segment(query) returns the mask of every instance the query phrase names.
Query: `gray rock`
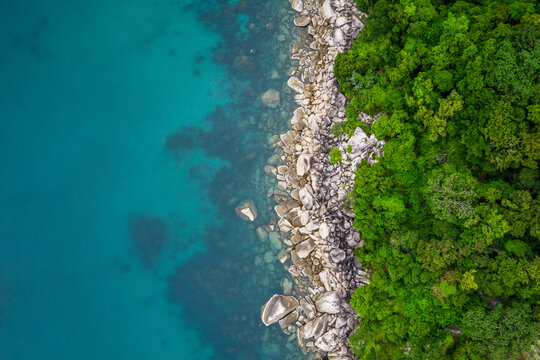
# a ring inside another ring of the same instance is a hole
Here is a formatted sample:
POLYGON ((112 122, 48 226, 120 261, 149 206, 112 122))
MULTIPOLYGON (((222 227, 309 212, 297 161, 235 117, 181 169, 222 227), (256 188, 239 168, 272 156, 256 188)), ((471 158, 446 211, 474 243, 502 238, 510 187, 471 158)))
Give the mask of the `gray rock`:
POLYGON ((347 325, 347 319, 342 317, 338 317, 336 320, 335 326, 336 328, 340 328, 346 325, 347 325))
POLYGON ((278 294, 274 294, 270 299, 263 307, 261 313, 261 319, 263 323, 267 326, 277 322, 292 312, 299 304, 298 300, 291 296, 286 296, 278 294))
POLYGON ((306 258, 309 254, 315 247, 315 245, 314 241, 310 238, 306 240, 301 242, 296 245, 296 252, 299 258, 306 258))
POLYGON ((346 17, 341 16, 336 19, 336 26, 340 27, 344 25, 349 22, 346 17))
POLYGON ((285 218, 284 217, 279 220, 278 225, 281 231, 287 233, 285 232, 289 232, 293 227, 291 223, 285 218))
POLYGON ((298 158, 296 166, 298 176, 303 176, 310 170, 311 164, 311 156, 307 154, 303 154, 298 157, 298 158))
POLYGON ((282 329, 286 329, 289 325, 293 324, 298 318, 299 315, 297 311, 293 311, 288 315, 280 320, 279 321, 279 325, 280 325, 282 329))
POLYGON ((280 101, 280 94, 277 90, 273 89, 269 89, 261 96, 261 100, 264 105, 271 108, 275 108, 279 105, 280 101))
POLYGON ((338 29, 335 29, 333 36, 334 41, 338 44, 341 44, 344 40, 344 36, 343 32, 340 28, 336 28, 338 29))
POLYGON ((300 200, 305 208, 305 209, 310 210, 314 207, 313 206, 314 201, 313 196, 309 190, 305 188, 300 188, 299 193, 300 200))
POLYGON ((329 270, 327 269, 325 269, 319 273, 319 277, 321 282, 327 291, 331 291, 332 289, 329 282, 329 270))
POLYGON ((322 239, 326 239, 330 234, 330 227, 326 222, 322 222, 319 228, 319 234, 322 239))
POLYGON ((341 309, 340 305, 341 301, 339 294, 335 291, 330 291, 332 292, 327 292, 322 295, 315 303, 318 312, 333 314, 339 314, 341 309))
POLYGON ((335 263, 338 263, 346 259, 346 254, 344 250, 337 248, 330 250, 330 255, 332 259, 335 263))
POLYGON ((327 324, 327 316, 325 313, 323 316, 315 318, 311 321, 307 322, 299 331, 302 338, 307 339, 314 337, 317 338, 321 336, 325 332, 327 324))
POLYGON ((335 337, 335 335, 333 331, 329 331, 317 339, 315 343, 315 346, 322 351, 329 352, 333 350, 337 345, 335 337))
POLYGON ((316 314, 316 308, 313 304, 309 302, 304 298, 303 297, 300 301, 300 304, 302 309, 308 318, 313 318, 316 314))
POLYGON ((348 140, 347 145, 351 145, 351 152, 346 154, 352 159, 358 156, 365 149, 370 145, 369 138, 362 129, 358 128, 355 131, 353 136, 348 140))
POLYGON ((296 207, 298 207, 298 203, 296 201, 292 200, 288 200, 281 203, 274 208, 278 216, 282 217, 284 216, 290 211, 296 207))

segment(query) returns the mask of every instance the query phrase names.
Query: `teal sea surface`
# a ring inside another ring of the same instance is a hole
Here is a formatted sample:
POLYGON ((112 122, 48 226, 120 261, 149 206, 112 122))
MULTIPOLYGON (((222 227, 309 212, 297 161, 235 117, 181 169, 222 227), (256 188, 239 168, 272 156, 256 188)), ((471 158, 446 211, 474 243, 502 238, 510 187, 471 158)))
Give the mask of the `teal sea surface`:
POLYGON ((256 228, 271 223, 273 199, 266 194, 272 180, 263 172, 266 161, 272 154, 267 138, 284 130, 293 108, 292 94, 284 86, 290 65, 289 46, 296 30, 284 27, 294 16, 287 0, 234 1, 150 0, 8 0, 0 2, 0 233, 0 360, 194 359, 304 359, 293 340, 275 326, 267 328, 260 323, 260 307, 273 293, 282 291, 282 280, 289 275, 276 258, 279 251, 256 236, 256 228), (234 208, 248 198, 257 205, 258 217, 252 224, 241 219, 234 208), (281 91, 281 106, 274 109, 263 106, 259 97, 271 87, 281 91), (271 263, 261 259, 270 251, 274 257, 271 263))

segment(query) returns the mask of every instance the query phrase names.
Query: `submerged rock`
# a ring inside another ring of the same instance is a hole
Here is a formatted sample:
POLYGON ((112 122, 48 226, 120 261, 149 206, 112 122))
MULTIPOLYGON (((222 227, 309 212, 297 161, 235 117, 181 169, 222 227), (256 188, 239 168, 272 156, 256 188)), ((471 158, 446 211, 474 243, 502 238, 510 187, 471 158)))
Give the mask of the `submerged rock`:
POLYGON ((278 294, 274 294, 270 299, 263 307, 261 313, 261 319, 263 323, 267 326, 277 322, 292 312, 299 304, 298 300, 291 296, 286 296, 278 294))
POLYGON ((264 105, 271 108, 275 108, 279 105, 280 101, 280 94, 277 90, 273 89, 269 89, 261 96, 261 100, 264 105))

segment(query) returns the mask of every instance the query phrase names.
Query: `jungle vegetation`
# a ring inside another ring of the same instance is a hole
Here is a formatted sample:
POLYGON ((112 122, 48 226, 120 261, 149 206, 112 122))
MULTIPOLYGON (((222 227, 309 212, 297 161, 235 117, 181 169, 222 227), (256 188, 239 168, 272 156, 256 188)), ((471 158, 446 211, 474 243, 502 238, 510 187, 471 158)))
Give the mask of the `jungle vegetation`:
POLYGON ((349 51, 338 56, 335 67, 341 90, 350 101, 342 131, 351 136, 357 126, 385 141, 384 155, 371 165, 364 160, 358 167, 350 199, 355 215, 354 227, 360 231, 365 244, 354 252, 359 261, 370 270, 370 284, 357 289, 350 302, 360 318, 359 328, 351 337, 351 346, 360 359, 526 359, 539 338, 540 302, 540 204, 539 193, 540 125, 540 3, 533 0, 481 0, 471 1, 413 0, 357 0, 358 8, 367 15, 364 28, 349 51), (370 127, 358 119, 360 111, 379 118, 370 127))

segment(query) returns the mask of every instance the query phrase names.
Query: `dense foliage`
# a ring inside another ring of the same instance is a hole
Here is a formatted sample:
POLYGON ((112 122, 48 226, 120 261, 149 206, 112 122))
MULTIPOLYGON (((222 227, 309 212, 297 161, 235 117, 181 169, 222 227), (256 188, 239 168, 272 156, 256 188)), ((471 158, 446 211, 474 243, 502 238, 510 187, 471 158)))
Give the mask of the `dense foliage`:
POLYGON ((483 0, 471 1, 413 0, 357 0, 360 10, 367 14, 366 25, 350 51, 339 56, 334 69, 343 92, 350 100, 342 130, 350 136, 358 126, 386 141, 383 157, 371 165, 364 161, 357 169, 354 188, 350 195, 355 214, 355 228, 361 231, 365 246, 355 251, 359 261, 371 271, 371 284, 358 289, 350 301, 360 318, 360 327, 351 337, 351 345, 361 359, 518 359, 526 357, 539 336, 540 304, 540 204, 539 193, 540 123, 540 4, 533 0, 483 0), (359 121, 358 112, 380 116, 371 127, 359 121))

